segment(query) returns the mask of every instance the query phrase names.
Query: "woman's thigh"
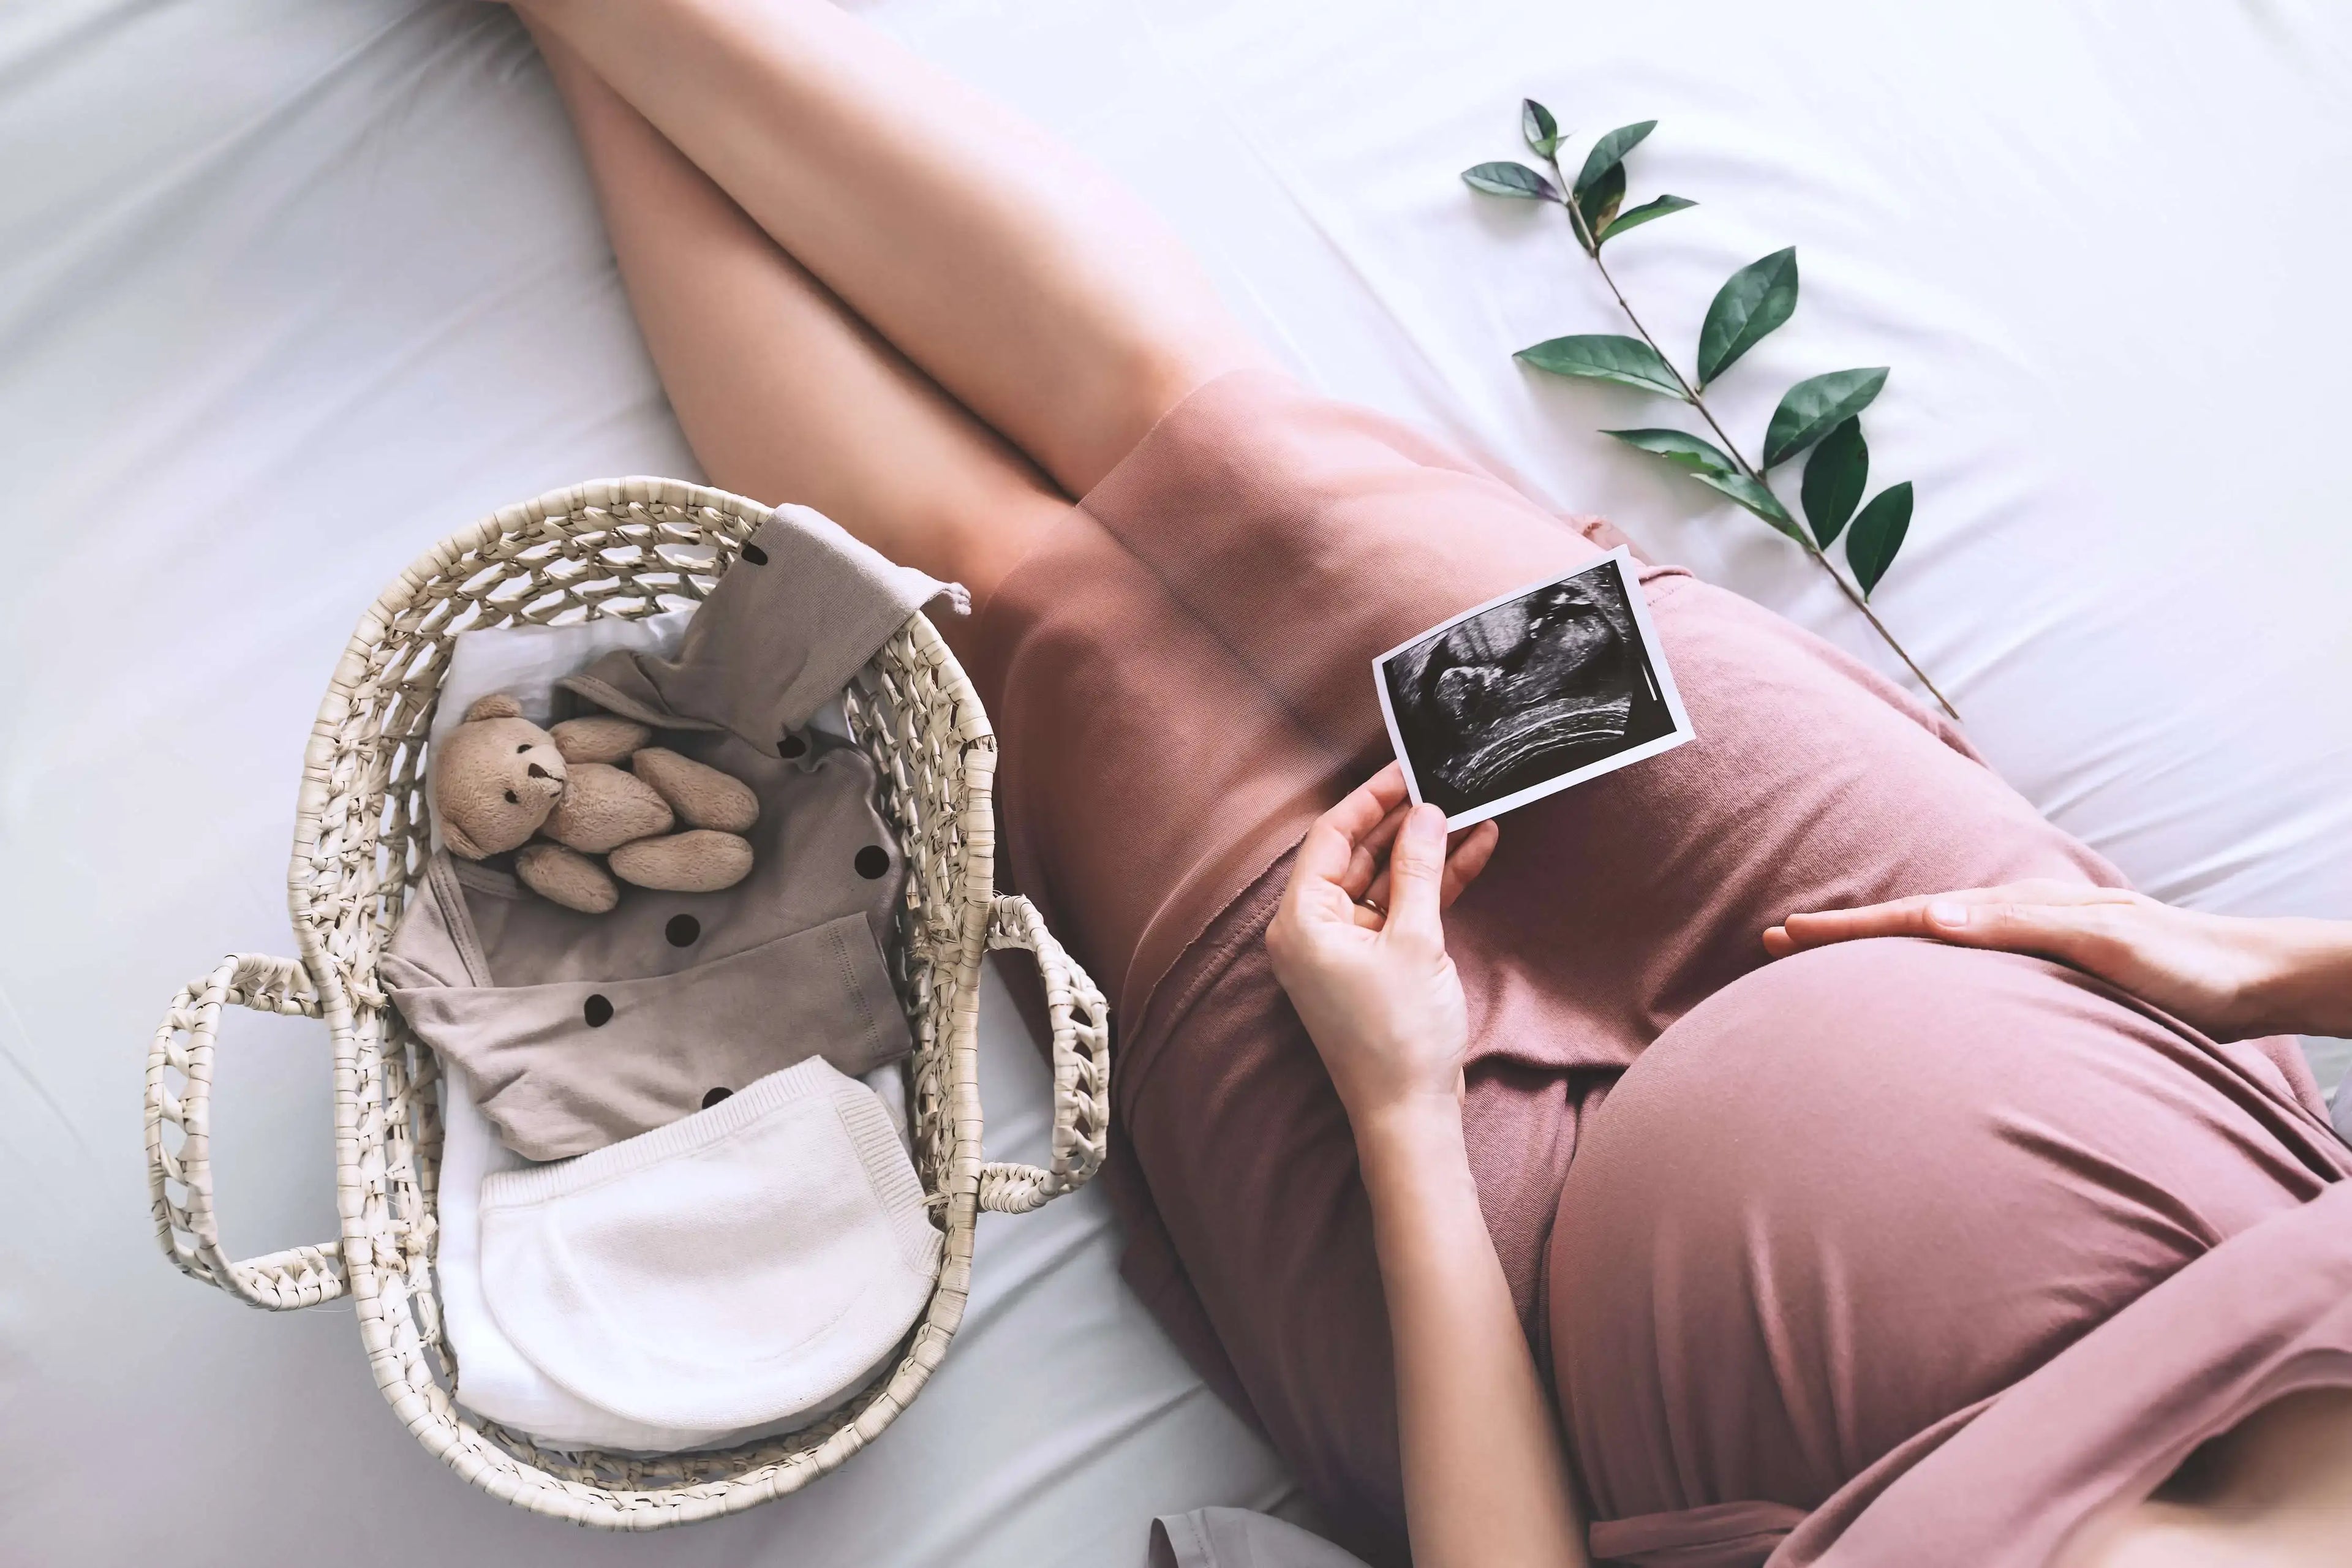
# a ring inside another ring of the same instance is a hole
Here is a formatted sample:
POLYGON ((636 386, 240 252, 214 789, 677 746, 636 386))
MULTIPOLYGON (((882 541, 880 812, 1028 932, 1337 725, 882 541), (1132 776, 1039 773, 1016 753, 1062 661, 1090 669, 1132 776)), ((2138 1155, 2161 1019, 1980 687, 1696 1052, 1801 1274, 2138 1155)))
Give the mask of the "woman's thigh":
POLYGON ((1819 950, 1772 964, 1701 1004, 1655 1040, 1592 1115, 1560 1196, 1548 1267, 1555 1379, 1580 1472, 1599 1521, 1642 1519, 1655 1535, 1687 1510, 1760 1503, 1804 1511, 1913 1436, 2004 1388, 2221 1240, 2309 1199, 2346 1172, 2345 1152, 2295 1100, 2294 1086, 2258 1046, 2218 1047, 2045 962, 1907 941, 1875 941, 1819 950))

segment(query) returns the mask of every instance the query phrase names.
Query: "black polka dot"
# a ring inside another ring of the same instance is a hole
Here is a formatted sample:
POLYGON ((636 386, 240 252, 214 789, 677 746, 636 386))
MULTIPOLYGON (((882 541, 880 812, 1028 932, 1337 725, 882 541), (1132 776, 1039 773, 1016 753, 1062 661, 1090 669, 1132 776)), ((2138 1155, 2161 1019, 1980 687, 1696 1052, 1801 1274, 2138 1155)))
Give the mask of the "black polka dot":
POLYGON ((778 742, 779 756, 787 759, 796 759, 805 754, 809 749, 807 742, 798 735, 787 734, 778 742))
POLYGON ((763 549, 755 543, 747 542, 741 546, 740 552, 741 558, 755 565, 764 565, 768 563, 769 558, 763 549))
POLYGON ((677 947, 689 946, 697 941, 702 932, 698 921, 692 914, 680 914, 671 918, 666 924, 665 934, 670 944, 677 947))
POLYGON ((890 859, 887 852, 878 846, 867 846, 859 850, 855 858, 855 868, 861 877, 869 879, 879 879, 889 870, 890 859))
POLYGON ((602 994, 593 994, 587 998, 583 1006, 583 1020, 589 1027, 601 1027, 612 1018, 614 1010, 609 999, 602 994))
POLYGON ((714 1087, 707 1091, 700 1101, 701 1108, 706 1110, 715 1106, 730 1097, 733 1091, 724 1087, 714 1087))

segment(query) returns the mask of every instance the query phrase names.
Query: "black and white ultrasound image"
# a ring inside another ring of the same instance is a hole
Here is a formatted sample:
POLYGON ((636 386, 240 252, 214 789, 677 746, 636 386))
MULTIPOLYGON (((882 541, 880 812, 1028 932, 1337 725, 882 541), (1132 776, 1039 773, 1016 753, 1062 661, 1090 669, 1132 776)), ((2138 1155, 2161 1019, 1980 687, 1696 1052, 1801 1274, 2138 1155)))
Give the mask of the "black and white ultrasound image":
POLYGON ((1675 724, 1626 596, 1625 580, 1613 562, 1603 563, 1493 606, 1388 657, 1382 668, 1398 729, 1423 799, 1457 816, 1674 732, 1675 724))

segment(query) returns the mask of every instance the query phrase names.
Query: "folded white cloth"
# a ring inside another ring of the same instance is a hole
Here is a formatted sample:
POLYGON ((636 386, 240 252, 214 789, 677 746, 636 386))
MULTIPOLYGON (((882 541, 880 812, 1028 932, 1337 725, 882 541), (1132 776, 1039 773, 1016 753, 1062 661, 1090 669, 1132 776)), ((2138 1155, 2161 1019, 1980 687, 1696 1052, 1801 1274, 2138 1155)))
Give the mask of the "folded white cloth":
MULTIPOLYGON (((733 1428, 689 1431, 632 1421, 584 1401, 551 1380, 518 1350, 495 1321, 482 1291, 478 1205, 483 1180, 496 1173, 530 1168, 530 1162, 503 1145, 459 1073, 443 1074, 444 1141, 436 1210, 440 1226, 435 1260, 444 1337, 458 1366, 455 1397, 470 1411, 558 1447, 656 1453, 727 1445, 751 1434, 733 1428)), ((477 698, 500 691, 515 694, 528 714, 543 722, 551 708, 555 681, 616 647, 666 657, 677 652, 692 607, 636 620, 604 617, 572 626, 510 627, 467 633, 456 638, 430 737, 436 742, 477 698)), ((904 1140, 904 1076, 898 1063, 866 1076, 904 1140)), ((845 732, 835 706, 812 725, 837 736, 845 732)))
POLYGON ((764 1077, 705 1111, 566 1162, 492 1175, 482 1184, 482 1292, 506 1338, 554 1383, 593 1405, 644 1425, 695 1431, 755 1427, 822 1406, 856 1386, 895 1347, 927 1302, 939 1266, 942 1237, 927 1218, 919 1179, 876 1095, 818 1057, 764 1077))

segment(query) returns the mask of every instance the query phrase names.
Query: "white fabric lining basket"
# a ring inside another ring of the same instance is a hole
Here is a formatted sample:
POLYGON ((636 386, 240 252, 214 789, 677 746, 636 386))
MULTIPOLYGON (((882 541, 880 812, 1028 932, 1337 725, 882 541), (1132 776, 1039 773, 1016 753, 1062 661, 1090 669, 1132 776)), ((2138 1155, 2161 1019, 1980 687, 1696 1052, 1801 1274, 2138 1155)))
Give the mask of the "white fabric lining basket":
POLYGON ((179 1269, 259 1308, 284 1311, 351 1295, 377 1384, 414 1436, 468 1481, 519 1507, 602 1529, 649 1530, 727 1515, 794 1490, 842 1464, 904 1411, 940 1361, 965 1310, 979 1210, 1024 1213, 1083 1184, 1100 1166, 1108 1136, 1108 1016, 1101 993, 1063 951, 1027 900, 993 893, 993 732, 968 679, 928 619, 917 614, 870 661, 843 699, 852 738, 877 763, 884 814, 900 837, 908 872, 891 960, 916 1041, 908 1076, 915 1163, 944 1240, 942 1268, 927 1306, 887 1373, 814 1426, 725 1449, 656 1457, 553 1450, 457 1407, 432 1272, 440 1140, 436 1062, 390 1007, 374 969, 422 868, 425 847, 425 737, 453 637, 468 629, 654 614, 699 600, 771 510, 740 497, 679 480, 635 478, 583 483, 505 510, 446 542, 411 566, 363 616, 335 672, 308 746, 288 886, 299 959, 234 953, 176 995, 152 1043, 146 1077, 146 1142, 157 1239, 179 1269), (339 1240, 233 1261, 222 1250, 211 1189, 210 1091, 215 1030, 224 1005, 324 1019, 332 1036, 339 1240), (1055 1108, 1049 1167, 983 1163, 976 1040, 980 966, 985 949, 1027 948, 1040 964, 1051 1017, 1055 1108))

